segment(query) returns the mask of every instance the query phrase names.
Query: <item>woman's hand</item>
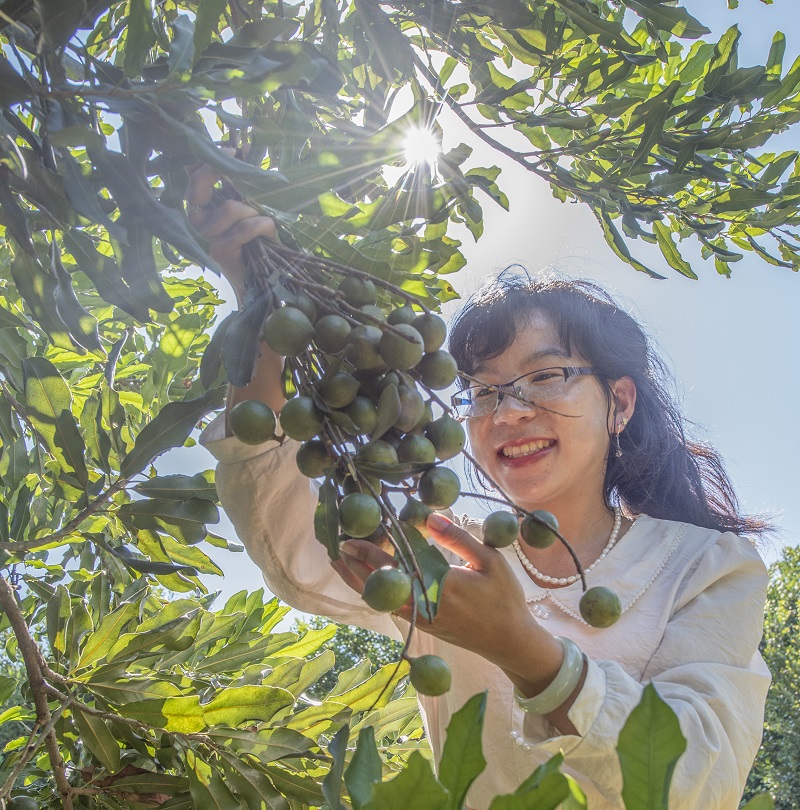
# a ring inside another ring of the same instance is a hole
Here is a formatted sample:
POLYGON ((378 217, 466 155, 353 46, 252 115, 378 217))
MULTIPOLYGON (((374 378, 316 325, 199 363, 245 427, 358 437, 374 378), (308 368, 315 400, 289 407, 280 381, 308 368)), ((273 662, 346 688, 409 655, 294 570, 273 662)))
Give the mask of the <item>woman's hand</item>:
MULTIPOLYGON (((534 694, 543 690, 558 672, 563 658, 562 646, 538 624, 529 611, 521 584, 500 552, 479 542, 471 535, 440 515, 431 515, 427 524, 437 543, 466 561, 463 566, 452 566, 444 579, 436 616, 432 623, 419 618, 417 629, 480 655, 503 669, 517 685, 528 684, 524 691, 534 694)), ((349 586, 361 594, 368 574, 382 566, 395 564, 394 558, 367 540, 349 540, 341 545, 342 558, 331 564, 349 586)), ((410 621, 411 607, 407 604, 396 613, 410 621)))
POLYGON ((224 276, 229 282, 240 301, 244 290, 245 269, 242 260, 241 248, 247 243, 260 236, 272 239, 277 235, 274 219, 262 215, 247 203, 233 199, 227 199, 215 205, 213 193, 215 184, 223 178, 216 170, 206 164, 200 164, 191 171, 187 196, 187 211, 190 224, 210 242, 209 254, 219 265, 224 276))

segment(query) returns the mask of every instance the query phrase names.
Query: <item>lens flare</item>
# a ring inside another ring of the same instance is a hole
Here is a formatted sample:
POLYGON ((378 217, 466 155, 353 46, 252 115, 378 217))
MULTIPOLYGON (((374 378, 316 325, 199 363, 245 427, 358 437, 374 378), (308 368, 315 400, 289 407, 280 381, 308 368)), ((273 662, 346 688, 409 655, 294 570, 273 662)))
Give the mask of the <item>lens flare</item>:
POLYGON ((427 128, 414 128, 408 132, 403 142, 403 153, 408 167, 424 164, 433 167, 436 163, 441 152, 441 144, 437 135, 427 128))

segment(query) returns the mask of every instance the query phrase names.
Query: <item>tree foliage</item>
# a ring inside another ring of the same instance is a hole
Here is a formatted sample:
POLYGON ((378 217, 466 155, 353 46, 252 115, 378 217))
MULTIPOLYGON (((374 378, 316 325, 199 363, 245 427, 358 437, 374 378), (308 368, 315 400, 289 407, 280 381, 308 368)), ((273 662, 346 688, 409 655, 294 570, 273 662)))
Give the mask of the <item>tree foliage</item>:
POLYGON ((782 558, 771 566, 766 611, 765 630, 760 650, 773 677, 767 700, 763 743, 749 778, 745 797, 761 792, 771 793, 777 810, 787 810, 795 805, 800 785, 798 774, 800 770, 800 731, 798 727, 800 683, 800 617, 797 610, 800 597, 800 548, 790 547, 783 550, 782 558))
MULTIPOLYGON (((401 806, 404 786, 426 791, 434 807, 457 805, 466 788, 413 754, 392 787, 372 785, 404 760, 376 765, 373 739, 395 739, 411 718, 411 698, 390 704, 404 669, 346 670, 320 706, 306 699, 304 691, 334 663, 320 648, 330 632, 273 633, 284 608, 244 593, 215 608, 198 574, 219 574, 212 548, 235 546, 208 529, 219 520, 212 473, 158 476, 152 462, 162 453, 188 442, 197 423, 223 404, 222 368, 201 366, 219 300, 211 283, 189 270, 194 264, 215 270, 207 245, 186 218, 187 168, 203 160, 224 175, 218 195, 244 197, 275 218, 282 244, 391 282, 432 309, 456 295, 448 277, 465 263, 453 227, 465 224, 476 239, 483 233, 481 199, 507 206, 496 167, 472 166, 466 144, 441 155, 434 167, 403 164, 406 139, 416 128, 439 133, 438 112, 446 105, 479 138, 549 183, 557 197, 589 204, 614 251, 642 271, 626 239, 654 241, 677 272, 693 275, 674 238, 694 237, 723 274, 747 249, 775 265, 798 267, 798 154, 758 151, 800 116, 800 62, 783 69, 783 37, 777 35, 763 67, 738 67, 736 29, 711 44, 701 23, 671 3, 495 0, 480 3, 246 0, 5 0, 0 11, 0 599, 3 629, 15 634, 8 649, 25 667, 24 705, 3 712, 0 723, 26 723, 26 733, 6 743, 0 774, 0 801, 19 791, 50 807, 289 807, 340 802, 342 781, 354 807, 401 806), (46 641, 38 644, 30 628, 42 625, 46 641)), ((226 367, 245 366, 261 321, 217 331, 226 367)), ((523 784, 524 793, 552 784, 575 793, 568 779, 546 769, 523 784)), ((476 764, 474 732, 455 735, 476 764)), ((475 699, 461 721, 474 727, 481 703, 475 699)), ((519 796, 497 807, 529 806, 519 796)))

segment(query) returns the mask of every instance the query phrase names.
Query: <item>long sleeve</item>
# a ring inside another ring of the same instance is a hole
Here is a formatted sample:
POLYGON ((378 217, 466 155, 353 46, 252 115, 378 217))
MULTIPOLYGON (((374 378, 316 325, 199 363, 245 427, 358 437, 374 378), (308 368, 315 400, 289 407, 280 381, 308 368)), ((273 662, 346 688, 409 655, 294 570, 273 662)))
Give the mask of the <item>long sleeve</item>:
POLYGON ((660 695, 676 713, 688 745, 674 772, 670 793, 670 810, 736 809, 761 739, 764 707, 770 676, 757 650, 762 631, 767 578, 763 563, 747 540, 725 533, 703 555, 678 588, 674 608, 656 648, 640 677, 632 677, 619 662, 593 657, 585 686, 569 714, 580 735, 533 739, 542 729, 529 728, 531 749, 553 753, 564 749, 566 767, 593 793, 601 795, 600 806, 621 808, 622 779, 615 747, 622 726, 641 698, 644 683, 652 681, 660 695))
POLYGON ((253 447, 244 445, 233 437, 224 438, 224 423, 219 416, 203 433, 200 440, 217 459, 216 483, 221 502, 249 556, 260 567, 270 591, 291 606, 305 612, 326 616, 336 621, 358 625, 400 640, 400 633, 389 616, 372 610, 344 583, 330 566, 326 549, 314 538, 313 516, 317 501, 317 484, 301 474, 293 460, 299 443, 287 439, 282 445, 274 441, 253 447))

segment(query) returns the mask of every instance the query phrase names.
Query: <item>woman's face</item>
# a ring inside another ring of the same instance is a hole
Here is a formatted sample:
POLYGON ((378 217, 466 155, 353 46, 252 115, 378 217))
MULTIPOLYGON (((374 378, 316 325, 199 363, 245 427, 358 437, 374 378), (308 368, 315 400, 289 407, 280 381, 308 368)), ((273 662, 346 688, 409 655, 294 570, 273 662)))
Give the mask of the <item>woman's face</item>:
MULTIPOLYGON (((503 397, 495 413, 467 420, 467 429, 474 456, 487 473, 514 502, 526 509, 546 509, 557 514, 589 499, 603 501, 603 485, 610 442, 609 431, 614 432, 614 407, 609 408, 606 392, 596 376, 588 375, 568 378, 563 399, 546 402, 548 410, 527 405, 511 397, 503 397)), ((501 355, 479 364, 472 376, 484 382, 497 384, 506 383, 526 373, 550 367, 591 365, 585 358, 566 352, 553 325, 546 316, 534 312, 527 324, 521 325, 513 342, 501 355)), ((617 421, 632 414, 636 388, 627 377, 613 384, 617 398, 617 421)))

